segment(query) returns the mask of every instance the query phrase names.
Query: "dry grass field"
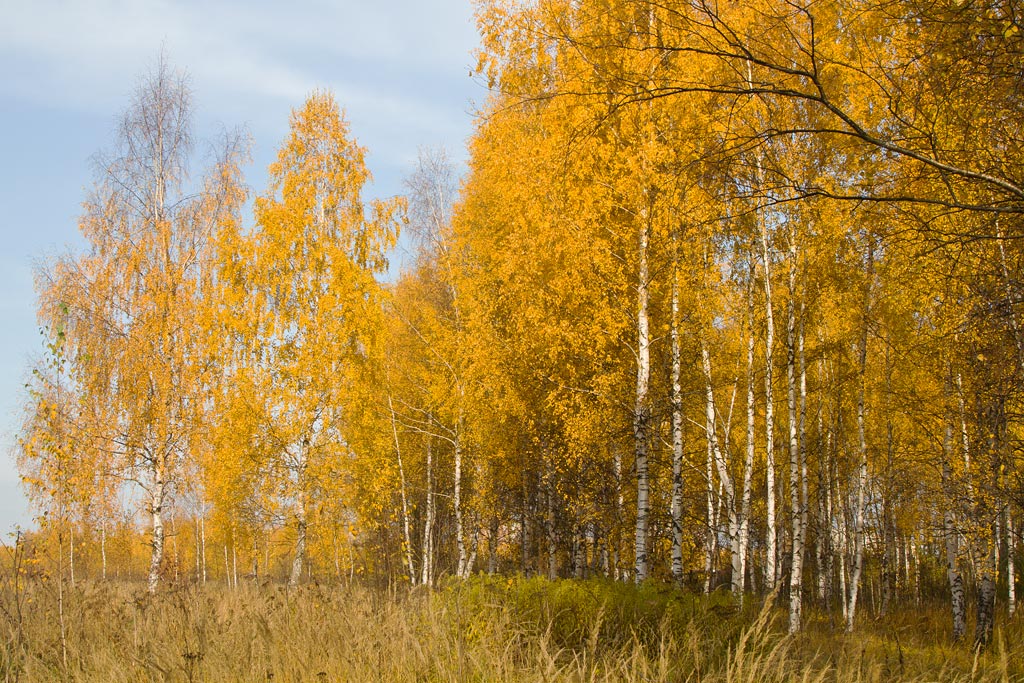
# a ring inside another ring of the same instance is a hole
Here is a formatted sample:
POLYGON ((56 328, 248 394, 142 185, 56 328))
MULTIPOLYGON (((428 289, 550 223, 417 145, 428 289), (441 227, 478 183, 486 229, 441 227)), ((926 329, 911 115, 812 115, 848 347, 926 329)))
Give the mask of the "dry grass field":
POLYGON ((798 681, 1024 681, 1024 632, 1019 621, 999 625, 995 645, 983 654, 948 644, 948 629, 942 607, 903 607, 883 621, 864 620, 852 636, 844 635, 826 614, 814 613, 803 636, 784 636, 784 617, 780 608, 765 608, 752 596, 742 610, 725 594, 703 597, 655 586, 636 587, 604 581, 550 581, 535 579, 482 577, 433 590, 392 591, 356 586, 304 586, 293 591, 277 585, 180 586, 149 597, 141 584, 82 582, 59 597, 56 584, 40 580, 7 584, 2 596, 3 626, 0 670, 4 681, 172 681, 195 682, 261 681, 418 682, 422 681, 623 682, 717 681, 739 683, 798 681))

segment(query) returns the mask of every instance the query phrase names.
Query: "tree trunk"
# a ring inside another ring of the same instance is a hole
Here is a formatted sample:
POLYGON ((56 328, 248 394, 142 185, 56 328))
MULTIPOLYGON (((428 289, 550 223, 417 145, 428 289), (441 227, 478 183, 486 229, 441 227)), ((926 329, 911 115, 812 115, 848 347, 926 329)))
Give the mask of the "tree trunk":
POLYGON ((713 465, 713 458, 710 438, 706 440, 707 445, 706 472, 707 517, 707 536, 705 560, 703 593, 709 594, 712 586, 712 573, 714 566, 714 558, 717 551, 717 533, 716 504, 714 490, 713 465))
POLYGON ((997 548, 999 543, 998 526, 999 511, 994 496, 998 495, 1003 463, 1002 452, 1005 444, 1006 424, 1005 399, 1001 394, 989 399, 990 403, 985 408, 982 423, 988 435, 984 442, 988 448, 989 466, 987 482, 991 495, 979 495, 976 509, 976 520, 983 523, 988 520, 988 524, 983 529, 978 556, 980 560, 977 600, 977 615, 975 635, 975 646, 980 648, 990 645, 993 634, 996 590, 998 578, 997 548))
POLYGON ((426 494, 424 527, 422 545, 421 574, 421 585, 432 586, 433 578, 433 532, 435 509, 435 503, 433 474, 432 442, 428 437, 426 445, 426 494))
POLYGON ((894 523, 892 519, 892 476, 894 441, 893 424, 887 413, 887 449, 886 476, 883 485, 881 513, 882 552, 880 577, 881 587, 881 604, 880 615, 885 617, 895 596, 895 575, 897 565, 894 557, 895 551, 895 534, 894 523))
POLYGON ((968 496, 968 504, 973 507, 975 499, 972 478, 971 452, 970 441, 966 413, 966 403, 963 390, 962 374, 956 374, 956 384, 959 410, 961 443, 964 466, 966 488, 968 496))
POLYGON ((874 273, 874 246, 872 242, 868 249, 866 269, 866 277, 860 345, 858 352, 858 386, 857 411, 859 464, 856 483, 854 517, 854 544, 846 620, 846 628, 848 632, 853 632, 859 588, 863 565, 865 501, 866 495, 868 462, 866 436, 865 412, 866 390, 866 362, 871 290, 874 273))
POLYGON ((200 534, 201 548, 202 570, 202 582, 204 585, 207 581, 207 565, 205 547, 205 516, 200 516, 200 534))
MULTIPOLYGON (((825 440, 820 452, 818 463, 818 511, 816 545, 816 553, 818 572, 817 590, 819 602, 829 611, 831 610, 832 550, 832 484, 831 480, 832 444, 831 419, 829 423, 829 431, 826 432, 823 405, 817 414, 818 441, 825 440)), ((818 365, 819 386, 824 387, 826 383, 824 358, 820 358, 818 365)))
MULTIPOLYGON (((834 563, 833 504, 831 470, 826 467, 825 493, 823 507, 823 514, 820 531, 822 538, 823 554, 822 570, 819 579, 819 590, 821 601, 831 613, 834 588, 833 575, 834 563)), ((831 441, 831 433, 828 440, 831 441)), ((825 452, 831 452, 830 448, 825 452)))
POLYGON ((301 579, 306 546, 307 524, 304 500, 300 497, 296 518, 296 524, 297 534, 292 565, 288 583, 290 587, 296 587, 301 579))
POLYGON ((649 237, 649 226, 643 220, 639 233, 639 267, 637 285, 637 368, 635 402, 633 425, 637 486, 637 508, 635 554, 635 582, 640 583, 648 577, 648 559, 647 550, 649 515, 649 485, 648 462, 650 419, 650 408, 648 399, 650 372, 649 299, 648 245, 649 237))
MULTIPOLYGON (((717 436, 717 413, 712 384, 712 370, 706 344, 701 340, 701 353, 702 365, 705 377, 706 397, 705 405, 706 411, 706 423, 709 457, 714 463, 718 476, 720 485, 725 495, 724 503, 728 517, 728 529, 730 544, 730 554, 732 574, 732 587, 735 592, 738 581, 742 592, 742 576, 740 575, 739 562, 740 549, 738 541, 739 535, 734 485, 717 436)), ((713 477, 709 463, 708 473, 709 491, 712 485, 713 477)), ((717 523, 712 528, 712 534, 717 535, 717 523)), ((709 544, 710 549, 717 543, 717 538, 714 544, 709 544)), ((706 588, 710 591, 710 580, 706 588)), ((712 567, 708 567, 709 573, 712 567)))
MULTIPOLYGON (((548 579, 554 581, 557 577, 557 547, 556 524, 556 504, 553 485, 550 480, 546 482, 545 490, 546 504, 545 527, 547 538, 547 550, 548 568, 547 575, 548 579)), ((549 477, 554 476, 549 473, 549 477)))
POLYGON ((107 577, 107 564, 106 541, 106 520, 101 521, 101 541, 100 545, 101 555, 101 578, 105 581, 107 577))
POLYGON ((683 543, 683 484, 682 479, 683 457, 683 415, 681 383, 681 348, 679 330, 679 298, 678 273, 674 272, 672 286, 671 345, 672 365, 671 369, 672 433, 672 487, 671 510, 672 530, 671 571, 673 579, 677 585, 681 585, 683 578, 682 547, 683 543))
MULTIPOLYGON (((797 342, 799 361, 799 411, 794 424, 794 416, 791 416, 790 434, 791 480, 791 499, 793 506, 793 540, 790 582, 790 608, 789 633, 795 633, 802 629, 802 577, 807 519, 807 479, 805 437, 806 399, 806 367, 804 355, 804 336, 803 305, 801 304, 801 317, 797 342)), ((791 393, 795 390, 791 382, 791 393)), ((795 404, 795 396, 790 401, 795 404)))
POLYGON ((586 562, 586 538, 584 530, 581 525, 577 525, 573 535, 573 576, 577 579, 583 579, 584 577, 586 562))
POLYGON ((196 573, 196 583, 199 584, 202 579, 201 565, 200 532, 200 524, 199 517, 197 516, 194 523, 195 529, 195 551, 196 573))
POLYGON ((994 542, 990 542, 988 551, 984 559, 978 582, 977 601, 977 612, 975 636, 975 647, 984 648, 991 642, 994 626, 994 616, 997 570, 995 559, 994 542))
POLYGON ((478 552, 480 536, 480 529, 479 520, 474 513, 472 525, 473 530, 470 542, 470 546, 465 571, 465 575, 467 578, 472 575, 476 562, 478 552))
POLYGON ((586 564, 585 569, 588 576, 596 574, 599 569, 601 561, 600 542, 600 530, 597 522, 591 521, 586 526, 585 535, 585 542, 586 564))
MULTIPOLYGON (((860 582, 863 566, 865 499, 867 480, 867 460, 865 454, 864 436, 860 436, 861 458, 857 475, 853 526, 854 542, 850 579, 848 589, 848 606, 846 612, 846 628, 848 632, 852 632, 855 618, 860 582)), ((859 399, 858 404, 859 423, 863 424, 863 399, 859 399)), ((859 429, 863 434, 863 426, 859 429)))
POLYGON ((455 532, 458 563, 456 574, 458 578, 465 578, 467 570, 467 550, 464 537, 464 526, 462 502, 462 450, 461 435, 462 418, 461 413, 458 420, 457 433, 454 444, 454 484, 453 501, 456 527, 455 532))
POLYGON ((749 542, 749 523, 752 476, 755 453, 755 408, 754 375, 755 339, 753 309, 753 283, 754 275, 752 267, 748 292, 748 331, 746 383, 747 387, 747 447, 743 473, 743 485, 739 519, 739 543, 738 564, 733 581, 733 590, 738 596, 742 605, 745 583, 749 542))
POLYGON ((499 520, 497 515, 492 515, 488 538, 488 574, 493 575, 497 572, 498 564, 498 550, 499 520))
POLYGON ((530 505, 526 470, 524 469, 521 474, 522 484, 522 491, 520 511, 520 570, 523 575, 529 576, 529 561, 530 553, 529 549, 530 541, 529 527, 530 519, 530 505))
POLYGON ((64 603, 64 594, 63 549, 64 547, 63 536, 64 531, 59 525, 57 530, 58 542, 58 579, 57 586, 59 634, 61 647, 62 667, 66 675, 67 672, 67 645, 65 616, 64 603))
POLYGON ((164 530, 162 517, 166 485, 162 474, 158 469, 151 493, 150 510, 152 522, 152 546, 147 585, 148 593, 155 594, 159 584, 164 551, 164 530))
POLYGON ((846 559, 848 555, 848 520, 844 510, 840 515, 837 533, 839 539, 838 546, 841 550, 838 554, 839 560, 839 575, 841 604, 844 623, 848 622, 849 607, 848 590, 848 569, 846 559))
POLYGON ((790 476, 791 530, 792 538, 790 584, 789 634, 800 630, 802 604, 799 584, 802 553, 802 533, 800 527, 799 458, 796 363, 797 346, 796 333, 796 249, 792 226, 790 232, 789 277, 789 301, 787 307, 787 329, 786 352, 788 427, 788 433, 790 476))
POLYGON ((621 550, 623 542, 623 521, 624 498, 622 483, 622 458, 621 453, 617 447, 613 446, 613 469, 615 488, 615 521, 614 525, 612 557, 613 573, 615 580, 625 580, 628 572, 622 568, 622 555, 621 550))
POLYGON ((764 279, 766 326, 765 351, 765 420, 766 442, 766 511, 767 515, 766 528, 765 591, 770 591, 774 589, 777 579, 777 562, 778 550, 777 545, 776 494, 774 448, 773 352, 774 340, 774 323, 767 222, 761 219, 762 257, 764 279))
POLYGON ((1015 560, 1016 552, 1016 542, 1015 529, 1012 512, 1008 507, 1006 514, 1007 548, 1007 573, 1008 595, 1007 606, 1008 604, 1008 616, 1013 617, 1017 607, 1016 590, 1015 582, 1016 582, 1015 560))

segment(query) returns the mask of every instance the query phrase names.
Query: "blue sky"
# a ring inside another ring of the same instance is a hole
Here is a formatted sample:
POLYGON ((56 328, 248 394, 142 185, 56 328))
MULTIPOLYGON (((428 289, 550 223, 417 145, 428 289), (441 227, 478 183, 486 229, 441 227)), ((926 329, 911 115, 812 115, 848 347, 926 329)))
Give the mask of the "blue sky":
POLYGON ((266 184, 266 169, 287 131, 289 113, 315 88, 330 88, 346 112, 354 135, 368 151, 367 162, 376 179, 368 194, 381 197, 402 193, 402 178, 413 169, 419 147, 445 146, 454 159, 463 160, 474 107, 486 98, 485 88, 469 77, 477 38, 470 0, 345 0, 304 2, 129 0, 0 0, 0 308, 0 534, 31 523, 31 513, 19 485, 12 455, 28 362, 40 349, 32 283, 33 266, 45 257, 83 245, 76 226, 80 205, 92 180, 91 157, 110 144, 117 115, 126 107, 137 78, 153 64, 162 46, 171 64, 189 74, 193 89, 197 132, 200 139, 225 127, 246 126, 254 141, 253 163, 247 170, 247 182, 258 193, 266 184))

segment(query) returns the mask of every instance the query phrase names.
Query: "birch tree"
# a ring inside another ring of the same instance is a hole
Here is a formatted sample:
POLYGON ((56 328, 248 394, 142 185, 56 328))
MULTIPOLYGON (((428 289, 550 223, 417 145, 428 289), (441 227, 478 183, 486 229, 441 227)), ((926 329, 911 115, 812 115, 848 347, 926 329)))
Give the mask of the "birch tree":
POLYGON ((294 585, 301 579, 311 522, 320 496, 338 496, 336 469, 349 454, 347 431, 347 401, 351 386, 372 348, 380 306, 376 275, 386 267, 385 254, 397 237, 400 202, 374 201, 368 211, 361 194, 370 177, 364 162, 364 150, 352 140, 348 125, 332 95, 318 91, 292 113, 289 134, 271 167, 269 191, 255 201, 256 222, 243 281, 249 302, 240 325, 253 364, 245 370, 253 377, 252 392, 240 398, 256 418, 260 457, 270 495, 283 504, 295 534, 289 583, 294 585))
POLYGON ((111 455, 110 470, 118 477, 142 487, 151 530, 151 556, 148 575, 148 591, 155 592, 160 581, 164 554, 164 517, 187 464, 197 448, 206 365, 195 334, 196 312, 204 310, 202 279, 211 262, 212 239, 223 225, 236 221, 244 195, 237 166, 245 151, 244 139, 229 135, 220 148, 213 168, 196 183, 190 180, 192 103, 188 83, 162 58, 140 81, 130 107, 120 121, 114 150, 97 158, 97 182, 85 205, 81 228, 89 249, 82 256, 67 255, 42 274, 41 305, 45 315, 63 305, 68 309, 67 336, 69 353, 77 360, 72 373, 86 400, 110 410, 102 427, 90 435, 94 447, 111 455))

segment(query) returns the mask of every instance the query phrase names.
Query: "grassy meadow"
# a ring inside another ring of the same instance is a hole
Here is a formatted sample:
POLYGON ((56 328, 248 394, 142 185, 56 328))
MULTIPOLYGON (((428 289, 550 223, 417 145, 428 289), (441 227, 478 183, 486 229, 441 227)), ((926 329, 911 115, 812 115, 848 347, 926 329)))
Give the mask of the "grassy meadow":
POLYGON ((40 579, 6 583, 2 597, 3 634, 0 667, 3 681, 210 681, 414 682, 453 681, 593 682, 952 681, 1024 681, 1024 630, 1019 619, 998 625, 994 647, 981 654, 951 643, 943 605, 901 605, 883 620, 863 619, 852 636, 842 633, 840 616, 810 611, 806 631, 798 637, 786 637, 784 612, 751 595, 742 609, 722 591, 707 597, 652 584, 639 587, 602 580, 583 581, 480 577, 435 589, 387 590, 354 585, 306 585, 290 590, 281 585, 244 583, 233 589, 221 584, 172 586, 151 598, 143 585, 124 582, 81 582, 60 592, 54 582, 40 579))

